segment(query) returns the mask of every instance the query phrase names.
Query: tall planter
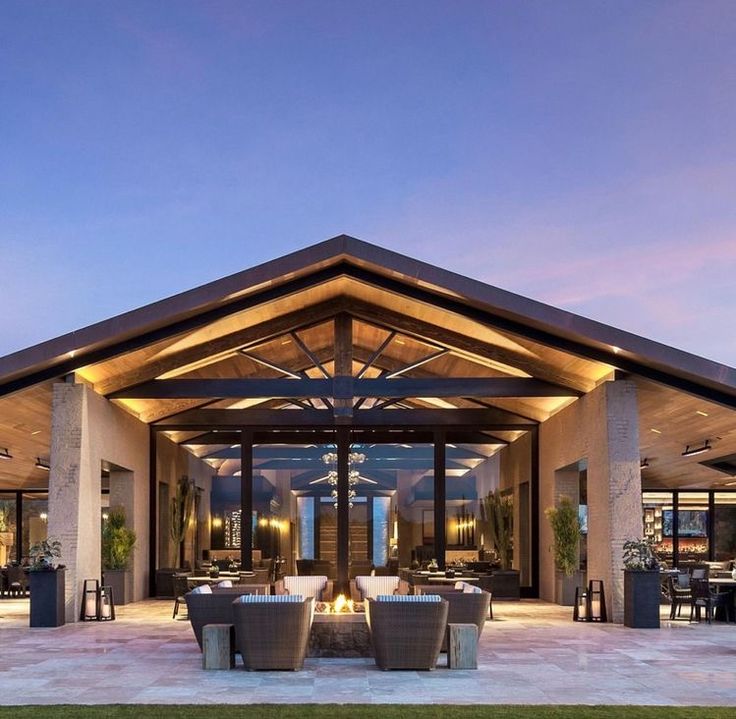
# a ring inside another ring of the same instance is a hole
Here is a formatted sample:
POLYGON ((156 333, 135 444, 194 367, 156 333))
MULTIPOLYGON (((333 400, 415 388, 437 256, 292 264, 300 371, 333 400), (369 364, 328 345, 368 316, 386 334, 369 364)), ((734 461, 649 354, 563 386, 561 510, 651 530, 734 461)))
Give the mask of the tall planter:
POLYGON ((105 569, 103 572, 103 584, 112 587, 113 597, 116 606, 124 605, 132 601, 132 572, 122 569, 105 569))
POLYGON ((660 628, 660 571, 656 570, 624 570, 624 626, 634 628, 660 628))
POLYGON ((555 583, 555 601, 558 605, 565 606, 573 606, 575 602, 576 587, 584 586, 584 573, 579 570, 570 575, 567 575, 562 572, 556 572, 555 583))
POLYGON ((65 624, 65 569, 58 568, 54 570, 38 571, 31 571, 29 575, 30 579, 30 627, 57 627, 65 624))

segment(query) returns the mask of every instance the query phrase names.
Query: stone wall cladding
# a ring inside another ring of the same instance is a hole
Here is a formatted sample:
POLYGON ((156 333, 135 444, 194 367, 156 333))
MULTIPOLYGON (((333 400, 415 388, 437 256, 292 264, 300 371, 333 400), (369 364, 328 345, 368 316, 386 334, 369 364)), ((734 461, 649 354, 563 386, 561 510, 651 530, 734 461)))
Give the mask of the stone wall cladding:
POLYGON ((553 600, 555 571, 551 553, 544 550, 552 545, 551 530, 543 510, 554 504, 561 492, 555 481, 555 473, 582 459, 587 459, 588 473, 588 578, 603 579, 606 588, 610 617, 617 622, 623 621, 623 581, 621 547, 626 538, 642 535, 641 486, 639 463, 639 443, 638 410, 635 383, 619 380, 604 383, 542 424, 540 428, 540 592, 543 599, 553 600))

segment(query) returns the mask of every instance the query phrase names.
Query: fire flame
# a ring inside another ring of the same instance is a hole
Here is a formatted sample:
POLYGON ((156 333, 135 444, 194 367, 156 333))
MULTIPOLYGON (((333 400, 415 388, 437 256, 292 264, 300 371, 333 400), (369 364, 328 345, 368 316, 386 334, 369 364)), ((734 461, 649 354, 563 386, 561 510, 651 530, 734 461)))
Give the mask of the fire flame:
POLYGON ((339 594, 334 602, 334 613, 338 613, 353 612, 353 599, 346 599, 345 594, 339 594))

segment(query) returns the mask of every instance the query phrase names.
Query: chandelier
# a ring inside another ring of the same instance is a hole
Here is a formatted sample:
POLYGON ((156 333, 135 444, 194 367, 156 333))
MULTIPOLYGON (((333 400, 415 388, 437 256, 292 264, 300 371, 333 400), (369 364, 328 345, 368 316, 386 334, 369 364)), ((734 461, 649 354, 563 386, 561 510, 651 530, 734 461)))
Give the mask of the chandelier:
MULTIPOLYGON (((349 469, 348 474, 349 485, 348 496, 348 504, 349 508, 353 508, 353 500, 356 495, 355 487, 361 479, 359 470, 355 469, 355 466, 363 463, 366 458, 365 454, 358 452, 351 452, 348 456, 349 469)), ((334 508, 338 509, 338 492, 337 488, 338 480, 338 473, 335 467, 337 463, 338 459, 336 452, 329 452, 322 455, 322 459, 325 464, 331 467, 328 471, 326 479, 327 483, 332 487, 331 496, 333 500, 334 508)))

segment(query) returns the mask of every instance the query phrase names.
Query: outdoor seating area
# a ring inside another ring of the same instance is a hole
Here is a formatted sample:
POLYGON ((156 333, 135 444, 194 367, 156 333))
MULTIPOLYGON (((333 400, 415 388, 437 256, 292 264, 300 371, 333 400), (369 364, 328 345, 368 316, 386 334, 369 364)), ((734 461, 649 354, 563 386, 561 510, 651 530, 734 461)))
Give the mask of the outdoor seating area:
MULTIPOLYGON (((369 703, 550 704, 554 703, 724 705, 736 702, 736 681, 731 662, 736 644, 736 626, 668 621, 669 607, 663 604, 661 630, 635 630, 612 624, 590 624, 570 622, 570 609, 535 600, 497 603, 494 620, 485 623, 477 645, 477 671, 448 671, 446 655, 440 653, 435 671, 381 671, 372 657, 306 657, 301 671, 245 671, 239 654, 232 671, 203 671, 201 654, 188 619, 171 620, 171 601, 148 600, 119 607, 116 622, 76 624, 49 630, 30 630, 27 625, 28 599, 11 599, 0 604, 5 644, 0 663, 4 687, 21 687, 33 675, 35 703, 236 703, 369 703), (54 662, 49 662, 49 637, 54 641, 54 662), (108 681, 112 666, 117 676, 114 688, 108 681)), ((25 694, 21 691, 7 693, 6 703, 25 703, 25 694)))
POLYGON ((682 569, 666 570, 662 572, 663 583, 662 588, 663 598, 670 603, 670 620, 684 619, 690 622, 701 621, 701 617, 709 624, 714 621, 736 622, 736 572, 729 567, 733 566, 733 561, 698 565, 694 564, 682 569))

